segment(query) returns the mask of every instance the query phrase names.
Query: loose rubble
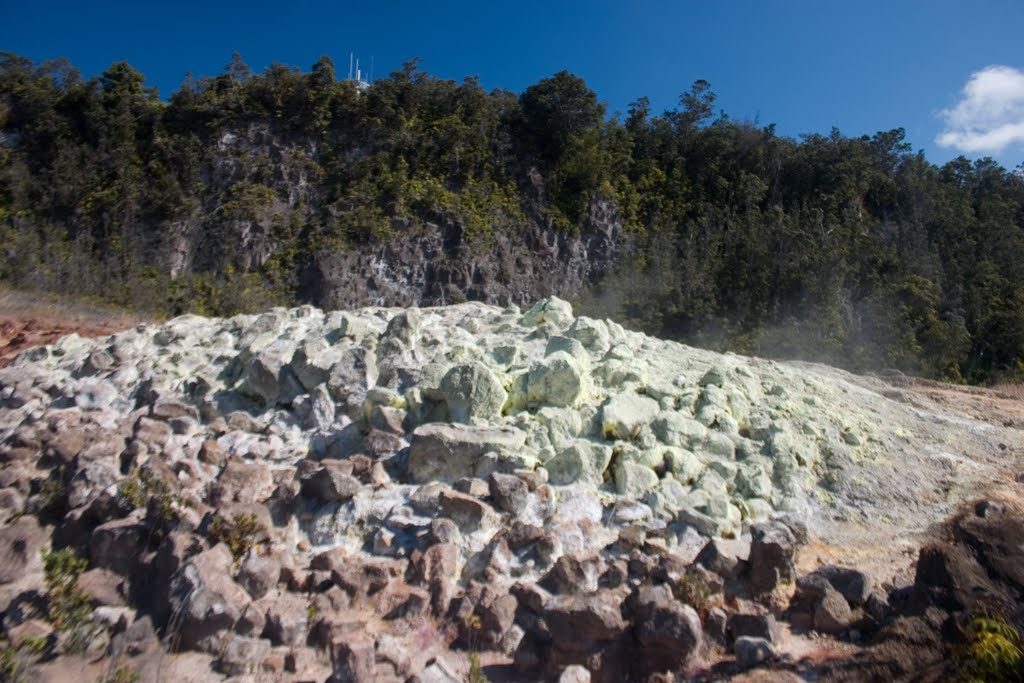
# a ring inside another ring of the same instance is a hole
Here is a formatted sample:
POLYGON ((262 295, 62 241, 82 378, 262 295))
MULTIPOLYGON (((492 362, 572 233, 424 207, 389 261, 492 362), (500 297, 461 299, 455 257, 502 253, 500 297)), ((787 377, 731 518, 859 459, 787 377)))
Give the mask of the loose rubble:
MULTIPOLYGON (((892 476, 898 458, 940 445, 913 441, 920 415, 849 380, 843 373, 693 349, 628 331, 613 322, 574 316, 569 304, 552 297, 524 312, 472 303, 440 308, 324 312, 308 306, 222 320, 188 316, 90 341, 73 335, 23 353, 0 373, 0 604, 7 647, 41 672, 57 666, 52 657, 26 655, 19 642, 54 639, 58 662, 84 656, 84 666, 128 667, 146 679, 169 651, 192 680, 449 681, 466 677, 476 652, 517 679, 617 681, 701 671, 723 647, 739 670, 776 662, 784 634, 777 617, 839 639, 877 629, 891 613, 890 598, 867 573, 831 564, 801 576, 795 564, 799 547, 837 521, 879 513, 865 503, 864 488, 892 476), (41 558, 49 550, 69 549, 88 565, 75 584, 92 611, 61 625, 41 558), (85 654, 67 643, 76 628, 94 637, 85 654)), ((914 490, 883 485, 878 491, 881 506, 899 496, 912 501, 914 490)), ((952 503, 927 508, 932 521, 952 503)))

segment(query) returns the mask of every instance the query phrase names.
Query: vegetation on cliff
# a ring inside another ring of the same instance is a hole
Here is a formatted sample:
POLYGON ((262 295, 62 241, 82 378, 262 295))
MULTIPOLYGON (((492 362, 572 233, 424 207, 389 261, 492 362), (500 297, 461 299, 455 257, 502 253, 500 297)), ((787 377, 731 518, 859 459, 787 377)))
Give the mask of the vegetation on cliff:
POLYGON ((580 296, 584 312, 616 318, 657 335, 743 352, 815 359, 857 369, 890 367, 935 377, 971 381, 1024 378, 1024 179, 989 160, 957 159, 939 167, 912 151, 900 129, 859 137, 808 135, 796 140, 716 111, 710 84, 699 80, 681 97, 678 109, 655 115, 642 97, 622 116, 611 116, 582 80, 564 71, 529 87, 521 94, 484 90, 474 78, 458 83, 426 75, 414 61, 364 90, 339 79, 326 56, 307 73, 279 64, 253 75, 237 55, 218 77, 188 80, 164 102, 132 66, 120 62, 88 81, 64 61, 40 63, 3 53, 0 69, 0 280, 17 287, 89 294, 121 304, 166 312, 226 313, 316 298, 315 265, 325 254, 403 239, 434 224, 454 224, 484 248, 490 235, 538 223, 571 233, 582 230, 588 208, 596 199, 614 203, 632 243, 620 269, 580 296))

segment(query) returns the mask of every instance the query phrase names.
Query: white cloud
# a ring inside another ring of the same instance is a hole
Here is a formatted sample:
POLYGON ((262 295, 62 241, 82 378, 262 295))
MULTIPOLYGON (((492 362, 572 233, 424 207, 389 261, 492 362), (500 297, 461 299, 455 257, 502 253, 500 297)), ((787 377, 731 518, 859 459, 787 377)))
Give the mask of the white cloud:
POLYGON ((962 91, 962 98, 955 107, 939 112, 945 123, 945 129, 936 138, 936 143, 941 146, 954 148, 965 153, 984 153, 999 154, 1011 145, 1024 143, 1024 72, 1009 66, 993 65, 972 74, 962 91))

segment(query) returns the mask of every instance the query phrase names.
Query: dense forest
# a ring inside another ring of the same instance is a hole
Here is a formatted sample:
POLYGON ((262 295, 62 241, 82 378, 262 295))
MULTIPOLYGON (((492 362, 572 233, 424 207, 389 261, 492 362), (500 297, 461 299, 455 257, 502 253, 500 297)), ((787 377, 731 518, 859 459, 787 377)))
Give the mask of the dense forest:
POLYGON ((130 64, 117 62, 97 78, 85 79, 65 60, 37 64, 16 55, 0 53, 0 282, 13 287, 78 293, 167 315, 192 310, 220 314, 320 298, 309 282, 310 267, 326 254, 397 240, 438 221, 453 222, 484 251, 497 233, 519 231, 529 220, 570 235, 578 232, 595 200, 615 207, 625 245, 617 268, 577 295, 581 310, 687 343, 762 355, 819 360, 859 370, 890 368, 959 382, 1024 380, 1024 178, 988 159, 933 165, 908 145, 901 129, 860 137, 812 134, 793 139, 718 111, 710 84, 699 80, 680 96, 678 108, 657 115, 643 97, 613 117, 583 80, 564 71, 515 93, 431 77, 414 62, 367 87, 339 79, 329 58, 321 58, 307 73, 278 63, 257 75, 236 55, 220 76, 187 80, 165 101, 130 64))

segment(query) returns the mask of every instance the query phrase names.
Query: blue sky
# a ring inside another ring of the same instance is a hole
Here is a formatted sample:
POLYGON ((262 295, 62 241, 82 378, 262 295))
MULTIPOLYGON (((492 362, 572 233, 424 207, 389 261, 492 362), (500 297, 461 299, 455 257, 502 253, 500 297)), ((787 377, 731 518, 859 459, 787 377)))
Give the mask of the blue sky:
POLYGON ((218 74, 236 50, 255 71, 277 60, 307 70, 321 53, 333 57, 340 73, 347 72, 349 51, 374 62, 375 76, 384 76, 415 55, 426 71, 456 81, 475 73, 486 87, 517 91, 564 68, 583 77, 613 111, 625 111, 630 101, 647 95, 656 113, 676 106, 678 98, 698 78, 709 80, 721 106, 731 117, 775 124, 781 134, 826 133, 834 126, 850 136, 903 127, 911 144, 939 164, 963 152, 971 157, 993 156, 1009 168, 1024 162, 1024 1, 776 0, 772 2, 566 1, 387 2, 286 4, 265 2, 227 3, 30 2, 21 0, 5 6, 0 23, 0 48, 38 60, 66 56, 88 76, 100 73, 113 61, 128 60, 165 96, 179 86, 188 70, 199 76, 218 74))

